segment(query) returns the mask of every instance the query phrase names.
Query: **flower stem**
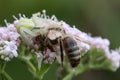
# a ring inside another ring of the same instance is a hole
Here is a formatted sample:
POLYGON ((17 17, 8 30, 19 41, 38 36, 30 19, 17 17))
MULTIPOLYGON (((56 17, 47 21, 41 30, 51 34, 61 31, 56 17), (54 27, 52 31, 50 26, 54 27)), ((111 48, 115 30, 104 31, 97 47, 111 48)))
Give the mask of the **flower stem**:
POLYGON ((0 74, 1 74, 3 79, 6 78, 5 80, 7 79, 8 80, 13 80, 8 74, 5 70, 6 64, 6 62, 1 62, 0 69, 0 74))
POLYGON ((19 59, 26 63, 33 72, 36 72, 36 68, 35 67, 30 61, 31 60, 29 60, 24 57, 19 57, 19 59))
POLYGON ((3 70, 2 72, 2 76, 3 74, 7 80, 14 80, 7 74, 9 73, 5 73, 7 72, 3 70))

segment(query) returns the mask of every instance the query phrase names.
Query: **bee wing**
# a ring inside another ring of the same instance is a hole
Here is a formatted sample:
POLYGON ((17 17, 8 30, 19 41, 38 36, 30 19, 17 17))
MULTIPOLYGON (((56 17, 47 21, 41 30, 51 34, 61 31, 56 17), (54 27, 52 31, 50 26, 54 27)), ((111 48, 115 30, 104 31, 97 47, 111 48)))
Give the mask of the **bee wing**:
MULTIPOLYGON (((90 49, 91 44, 86 40, 78 36, 74 36, 75 39, 80 50, 80 52, 85 53, 90 49)), ((84 54, 81 54, 82 57, 84 54)))
POLYGON ((86 40, 78 36, 74 35, 75 40, 85 43, 89 45, 91 44, 86 40))

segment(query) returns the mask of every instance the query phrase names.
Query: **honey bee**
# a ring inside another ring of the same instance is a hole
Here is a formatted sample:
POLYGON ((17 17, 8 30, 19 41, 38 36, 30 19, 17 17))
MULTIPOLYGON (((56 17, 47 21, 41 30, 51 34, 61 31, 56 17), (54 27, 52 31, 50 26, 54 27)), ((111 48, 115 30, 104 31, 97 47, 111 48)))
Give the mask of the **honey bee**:
POLYGON ((61 62, 63 66, 64 56, 64 51, 67 56, 71 66, 74 67, 76 67, 80 62, 80 58, 81 58, 80 54, 80 50, 75 39, 71 36, 67 34, 66 34, 65 30, 61 27, 55 26, 56 27, 52 27, 48 28, 47 33, 43 35, 39 34, 38 36, 34 37, 34 41, 33 39, 34 44, 40 44, 41 47, 42 45, 45 49, 48 48, 52 51, 55 52, 56 50, 52 47, 55 45, 59 45, 60 49, 61 57, 60 55, 61 59, 61 62))

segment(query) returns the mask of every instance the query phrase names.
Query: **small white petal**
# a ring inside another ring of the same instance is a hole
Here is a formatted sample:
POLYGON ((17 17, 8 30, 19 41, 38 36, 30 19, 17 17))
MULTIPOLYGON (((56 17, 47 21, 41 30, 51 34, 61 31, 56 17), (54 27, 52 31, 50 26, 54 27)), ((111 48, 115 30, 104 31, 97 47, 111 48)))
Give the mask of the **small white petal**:
POLYGON ((18 57, 18 54, 16 50, 13 50, 12 53, 15 57, 18 57))
POLYGON ((109 53, 107 53, 107 57, 111 60, 112 64, 116 69, 120 67, 120 54, 117 50, 113 50, 109 53))
POLYGON ((1 59, 4 59, 4 55, 1 55, 1 59))
POLYGON ((11 58, 7 57, 3 60, 8 61, 10 61, 10 59, 11 58))

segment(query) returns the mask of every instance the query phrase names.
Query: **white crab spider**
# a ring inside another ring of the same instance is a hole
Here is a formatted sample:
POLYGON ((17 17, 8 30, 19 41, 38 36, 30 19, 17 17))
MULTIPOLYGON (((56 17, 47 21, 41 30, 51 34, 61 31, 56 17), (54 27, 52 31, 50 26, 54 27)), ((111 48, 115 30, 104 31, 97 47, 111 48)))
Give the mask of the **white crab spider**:
POLYGON ((24 18, 20 18, 20 20, 18 20, 18 21, 15 25, 17 29, 18 32, 20 33, 21 37, 26 44, 32 46, 31 38, 35 36, 35 33, 32 31, 35 26, 35 25, 32 21, 31 19, 24 18))

